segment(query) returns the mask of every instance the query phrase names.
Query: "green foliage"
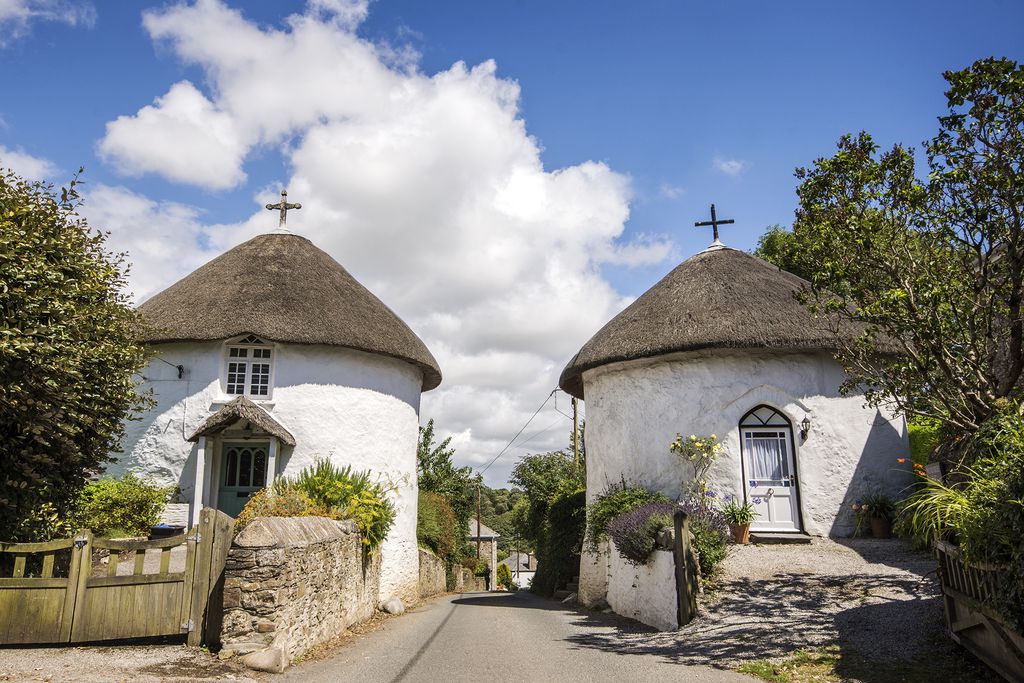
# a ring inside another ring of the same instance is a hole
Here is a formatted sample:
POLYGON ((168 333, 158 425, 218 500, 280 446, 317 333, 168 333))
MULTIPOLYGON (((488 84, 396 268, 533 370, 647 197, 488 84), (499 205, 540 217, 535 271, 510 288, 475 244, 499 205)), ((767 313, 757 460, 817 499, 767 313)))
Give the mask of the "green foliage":
POLYGON ((653 493, 642 487, 628 485, 623 479, 620 483, 607 486, 604 492, 599 495, 588 509, 588 524, 586 538, 589 549, 596 551, 600 543, 607 539, 607 528, 612 519, 628 511, 642 506, 652 502, 669 502, 665 496, 659 493, 653 493))
POLYGON ((561 585, 576 575, 586 520, 585 491, 585 461, 576 462, 572 456, 560 451, 530 455, 522 458, 513 470, 511 481, 524 492, 525 500, 517 503, 511 512, 518 535, 534 548, 538 563, 538 569, 530 588, 538 594, 550 596, 561 585))
POLYGON ((918 169, 913 151, 900 145, 882 153, 868 133, 843 136, 833 157, 817 159, 812 167, 797 169, 799 205, 793 231, 796 255, 812 286, 805 300, 839 329, 841 322, 863 325, 864 332, 854 343, 837 334, 838 356, 848 375, 844 391, 864 391, 870 405, 889 404, 910 417, 927 417, 961 435, 975 432, 1005 398, 1020 399, 1024 354, 1024 186, 1024 68, 1011 60, 986 58, 959 72, 946 72, 948 113, 939 117, 939 132, 924 147, 927 169, 918 169), (876 340, 896 347, 900 354, 880 354, 876 340))
POLYGON ((908 419, 908 435, 912 462, 919 465, 927 465, 932 454, 941 442, 942 437, 940 425, 936 421, 923 418, 908 419))
POLYGON ((912 535, 920 542, 929 544, 938 538, 957 542, 965 561, 1001 566, 1000 585, 989 606, 999 611, 1017 628, 1024 628, 1024 420, 1016 408, 990 419, 968 443, 967 447, 972 463, 953 477, 954 483, 943 483, 922 477, 922 486, 904 502, 898 520, 898 529, 912 535))
POLYGON ((457 561, 456 553, 461 547, 463 532, 459 529, 452 509, 446 498, 436 493, 428 491, 419 492, 417 523, 417 534, 418 542, 432 551, 445 562, 447 568, 457 561))
POLYGON ((314 516, 338 519, 340 515, 337 511, 318 505, 301 489, 293 484, 289 484, 261 490, 254 493, 236 519, 235 528, 236 534, 258 517, 301 517, 314 516))
POLYGON ((273 487, 276 493, 283 493, 293 488, 301 491, 319 508, 329 510, 341 518, 355 521, 361 532, 364 548, 371 556, 383 541, 394 522, 396 515, 395 507, 389 496, 392 489, 372 480, 369 471, 353 472, 351 466, 339 467, 324 458, 318 458, 312 466, 303 469, 296 478, 281 477, 276 480, 273 487))
POLYGON ((78 525, 91 530, 98 536, 107 537, 117 531, 119 535, 138 536, 148 536, 151 527, 157 524, 168 497, 176 491, 176 487, 160 487, 150 480, 140 478, 130 472, 119 478, 103 478, 86 484, 75 507, 78 525))
POLYGON ((468 528, 469 521, 475 512, 475 497, 479 476, 474 475, 470 467, 456 467, 453 463, 454 449, 450 447, 451 437, 445 438, 439 445, 434 443, 434 422, 431 418, 426 425, 419 428, 419 436, 417 448, 417 469, 419 490, 435 493, 446 498, 451 506, 458 528, 463 531, 468 528))
POLYGON ((89 477, 101 471, 122 438, 125 418, 147 405, 132 376, 144 366, 147 352, 137 342, 140 319, 130 306, 124 278, 126 268, 123 257, 106 251, 104 233, 92 230, 76 212, 78 206, 77 179, 56 199, 50 186, 26 182, 12 173, 0 173, 0 424, 0 539, 31 540, 47 533, 40 515, 43 507, 60 516, 68 514, 69 506, 89 477))
POLYGON ((754 251, 753 255, 775 265, 782 270, 792 273, 805 279, 810 279, 811 273, 806 270, 799 257, 797 244, 793 232, 780 225, 776 224, 768 227, 765 232, 759 239, 758 244, 754 251))
POLYGON ((498 586, 508 588, 512 587, 513 580, 511 572, 507 564, 499 564, 497 568, 497 582, 498 586))
POLYGON ((728 497, 722 506, 721 511, 727 523, 740 525, 747 524, 751 524, 755 516, 755 507, 749 502, 742 503, 737 499, 733 497, 728 497))
POLYGON ((693 544, 697 552, 703 580, 706 582, 716 574, 720 564, 726 558, 728 551, 728 534, 720 525, 714 521, 701 516, 691 516, 689 528, 694 537, 693 544))

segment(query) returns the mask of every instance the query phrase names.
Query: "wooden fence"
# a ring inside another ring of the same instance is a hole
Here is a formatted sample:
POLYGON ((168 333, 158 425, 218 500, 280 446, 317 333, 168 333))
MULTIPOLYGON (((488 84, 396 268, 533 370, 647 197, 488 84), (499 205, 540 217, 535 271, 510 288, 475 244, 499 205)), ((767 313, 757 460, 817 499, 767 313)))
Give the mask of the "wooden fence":
POLYGON ((185 635, 189 645, 215 641, 219 633, 221 608, 218 600, 224 565, 232 538, 234 520, 221 512, 205 507, 199 523, 187 533, 159 540, 97 540, 89 530, 80 531, 74 538, 42 543, 0 544, 0 559, 11 558, 1 564, 10 568, 10 576, 0 576, 0 644, 42 644, 75 643, 162 636, 185 635), (107 554, 106 567, 95 559, 107 554), (121 559, 127 555, 130 567, 121 559))
POLYGON ((683 509, 676 509, 673 514, 674 528, 674 543, 673 548, 674 554, 677 602, 677 618, 678 626, 682 627, 694 619, 697 614, 697 595, 699 591, 699 570, 690 541, 690 536, 688 515, 683 509))
POLYGON ((948 543, 940 541, 935 545, 940 583, 942 589, 947 631, 956 642, 968 650, 1009 681, 1024 682, 1024 637, 1012 630, 996 612, 988 606, 996 593, 1000 569, 996 567, 968 564, 963 561, 957 548, 948 543))

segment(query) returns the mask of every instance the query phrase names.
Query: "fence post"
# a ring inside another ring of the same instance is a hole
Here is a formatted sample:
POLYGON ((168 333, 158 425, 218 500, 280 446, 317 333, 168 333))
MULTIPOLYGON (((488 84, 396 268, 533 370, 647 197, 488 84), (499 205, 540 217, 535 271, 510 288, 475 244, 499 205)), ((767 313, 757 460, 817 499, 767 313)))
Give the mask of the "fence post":
POLYGON ((207 609, 203 624, 203 643, 209 646, 218 645, 223 621, 223 589, 225 564, 232 543, 235 519, 221 511, 213 511, 214 522, 211 526, 213 533, 209 573, 207 609))
POLYGON ((61 627, 61 640, 65 642, 73 642, 77 640, 77 633, 81 631, 80 625, 83 621, 87 581, 92 571, 92 551, 93 535, 90 530, 85 529, 78 532, 73 542, 68 576, 67 591, 65 598, 63 619, 61 627))
POLYGON ((679 627, 688 624, 695 616, 697 612, 696 596, 693 581, 695 574, 689 560, 691 554, 688 515, 682 508, 677 508, 673 515, 675 537, 674 545, 675 574, 677 593, 677 620, 679 627))

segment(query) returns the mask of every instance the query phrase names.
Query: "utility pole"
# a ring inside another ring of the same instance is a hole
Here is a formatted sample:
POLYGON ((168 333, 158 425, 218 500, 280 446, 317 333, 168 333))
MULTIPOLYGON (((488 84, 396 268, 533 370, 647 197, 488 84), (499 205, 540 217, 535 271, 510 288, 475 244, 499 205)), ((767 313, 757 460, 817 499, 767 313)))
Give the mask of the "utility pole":
POLYGON ((575 464, 578 466, 580 461, 579 454, 578 433, 579 435, 578 422, 578 399, 574 396, 572 398, 573 420, 573 425, 572 444, 575 464))
POLYGON ((480 559, 481 549, 481 511, 480 484, 479 481, 477 485, 476 506, 476 518, 477 528, 476 551, 478 560, 480 559))

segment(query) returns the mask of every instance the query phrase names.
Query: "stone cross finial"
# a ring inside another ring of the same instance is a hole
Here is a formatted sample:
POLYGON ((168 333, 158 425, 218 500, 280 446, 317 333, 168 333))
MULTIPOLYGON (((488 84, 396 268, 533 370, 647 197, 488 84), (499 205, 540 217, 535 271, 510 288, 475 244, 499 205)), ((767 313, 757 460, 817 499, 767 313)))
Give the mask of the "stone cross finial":
POLYGON ((731 224, 735 223, 733 219, 717 219, 716 209, 714 203, 711 206, 711 221, 695 222, 695 227, 701 227, 712 226, 714 240, 711 246, 723 246, 719 239, 718 226, 720 225, 731 224))
POLYGON ((302 208, 301 204, 297 203, 287 203, 287 190, 281 190, 281 200, 279 203, 266 205, 266 210, 279 210, 280 214, 278 230, 287 232, 286 221, 288 210, 293 209, 297 210, 302 208))

